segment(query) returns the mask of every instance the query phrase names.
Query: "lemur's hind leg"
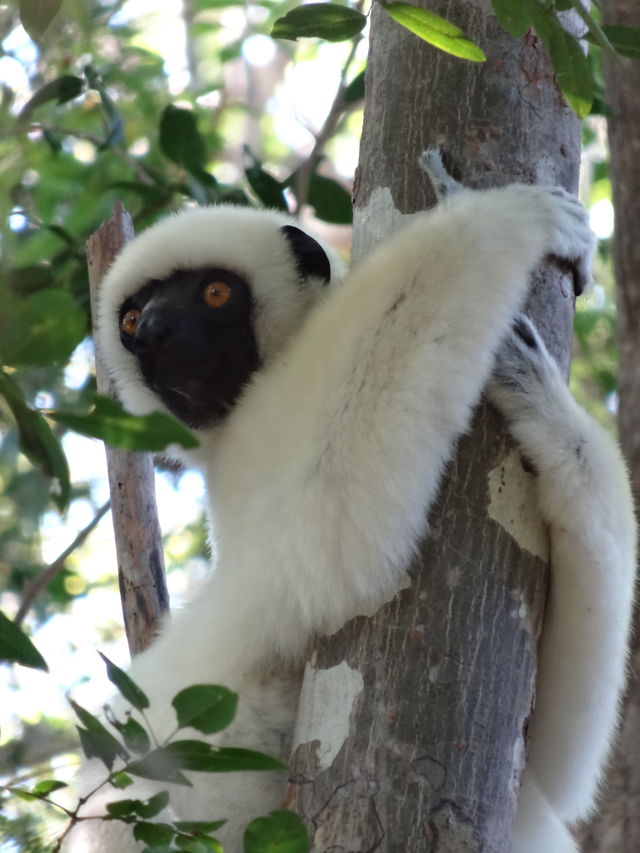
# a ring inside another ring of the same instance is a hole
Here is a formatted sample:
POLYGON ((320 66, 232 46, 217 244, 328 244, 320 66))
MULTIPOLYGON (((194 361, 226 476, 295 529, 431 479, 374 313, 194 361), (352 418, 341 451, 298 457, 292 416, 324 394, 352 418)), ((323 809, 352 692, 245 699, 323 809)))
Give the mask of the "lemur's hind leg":
MULTIPOLYGON (((551 548, 551 583, 540 648, 535 708, 530 727, 529 757, 523 780, 514 848, 519 853, 546 853, 536 840, 558 832, 558 821, 566 826, 589 814, 616 728, 619 700, 624 683, 635 568, 635 522, 627 474, 618 449, 610 434, 575 402, 532 322, 520 314, 499 351, 487 394, 505 417, 522 453, 535 466, 540 509, 549 528, 551 548)), ((553 848, 553 852, 575 849, 568 833, 564 843, 553 848)))

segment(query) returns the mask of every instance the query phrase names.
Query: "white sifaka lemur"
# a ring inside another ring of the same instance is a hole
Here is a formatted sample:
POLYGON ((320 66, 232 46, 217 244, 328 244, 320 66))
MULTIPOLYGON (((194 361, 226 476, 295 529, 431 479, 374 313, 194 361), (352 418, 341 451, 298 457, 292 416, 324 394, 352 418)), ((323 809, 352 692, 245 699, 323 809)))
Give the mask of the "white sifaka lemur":
MULTIPOLYGON (((444 468, 484 389, 504 416, 523 454, 535 467, 540 510, 551 532, 552 583, 540 651, 536 701, 513 841, 513 853, 567 853, 578 850, 567 827, 590 812, 616 725, 625 667, 635 568, 635 523, 627 476, 618 449, 608 433, 576 404, 532 324, 521 313, 532 269, 548 254, 570 261, 580 290, 590 273, 593 239, 583 207, 562 189, 519 185, 481 191, 463 189, 446 174, 436 153, 421 158, 441 203, 389 238, 346 275, 337 255, 290 218, 276 212, 224 206, 192 210, 161 220, 126 246, 104 280, 97 321, 97 343, 125 406, 134 414, 168 410, 195 430, 201 443, 188 460, 204 470, 217 555, 216 567, 195 598, 166 624, 153 645, 132 662, 131 675, 151 698, 150 720, 160 738, 173 731, 175 718, 169 702, 177 691, 194 683, 221 683, 240 693, 237 719, 215 742, 257 749, 288 760, 305 651, 314 634, 333 632, 355 615, 371 611, 399 589, 418 541, 428 533, 426 518, 444 468)), ((239 853, 246 823, 282 805, 284 774, 256 773, 192 774, 194 789, 177 789, 170 800, 180 819, 229 818, 219 835, 227 853, 239 853)), ((116 853, 141 849, 121 823, 86 821, 71 832, 64 850, 116 853)), ((126 797, 147 797, 166 784, 138 781, 126 797)), ((92 766, 84 771, 84 786, 91 787, 92 766)))

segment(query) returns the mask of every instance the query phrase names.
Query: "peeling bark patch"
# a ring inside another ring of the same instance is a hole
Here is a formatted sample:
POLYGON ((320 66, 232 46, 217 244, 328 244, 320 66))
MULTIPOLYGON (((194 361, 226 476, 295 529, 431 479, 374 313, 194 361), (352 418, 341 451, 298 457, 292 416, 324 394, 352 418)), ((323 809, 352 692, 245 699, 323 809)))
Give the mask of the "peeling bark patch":
POLYGON ((431 756, 424 756, 414 760, 412 764, 413 768, 420 776, 424 778, 435 792, 441 791, 444 786, 447 775, 447 768, 442 762, 431 756))
POLYGON ((425 835, 431 843, 430 849, 438 853, 446 853, 446 851, 463 851, 470 853, 480 853, 483 847, 476 835, 472 820, 453 802, 445 800, 430 814, 425 830, 425 835))
POLYGON ((365 257, 370 251, 382 241, 406 225, 416 214, 404 214, 395 207, 392 193, 390 187, 377 187, 371 194, 366 206, 354 208, 354 228, 354 242, 352 250, 352 258, 357 259, 365 257))
POLYGON ((535 479, 524 470, 518 452, 514 449, 488 474, 489 502, 488 513, 491 518, 503 527, 508 534, 516 541, 521 548, 545 561, 548 561, 548 535, 539 513, 535 493, 535 479))
POLYGON ((316 758, 318 770, 324 770, 329 768, 349 735, 350 727, 350 716, 354 702, 363 690, 364 682, 361 673, 344 662, 338 665, 325 670, 317 670, 306 664, 301 694, 300 707, 313 709, 312 715, 299 715, 294 735, 293 753, 299 746, 316 742, 316 758))

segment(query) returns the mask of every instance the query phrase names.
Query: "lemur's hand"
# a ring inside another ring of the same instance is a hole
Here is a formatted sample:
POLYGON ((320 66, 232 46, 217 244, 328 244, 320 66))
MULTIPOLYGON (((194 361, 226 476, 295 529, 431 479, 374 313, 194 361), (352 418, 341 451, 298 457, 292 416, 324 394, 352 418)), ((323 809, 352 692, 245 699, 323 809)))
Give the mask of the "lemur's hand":
POLYGON ((573 274, 575 295, 579 296, 591 280, 591 266, 596 243, 595 236, 590 228, 588 214, 584 207, 576 197, 559 187, 529 187, 530 191, 538 194, 546 208, 550 231, 549 254, 569 263, 573 274))
MULTIPOLYGON (((589 226, 588 214, 577 198, 560 187, 546 187, 510 184, 499 190, 512 195, 522 195, 522 205, 534 205, 539 209, 541 217, 548 230, 548 254, 569 265, 574 278, 574 289, 576 296, 581 294, 591 279, 591 263, 595 245, 595 238, 589 226)), ((449 202, 455 195, 470 191, 448 174, 443 164, 440 151, 435 148, 423 152, 419 160, 420 167, 426 172, 432 184, 438 203, 449 202)))

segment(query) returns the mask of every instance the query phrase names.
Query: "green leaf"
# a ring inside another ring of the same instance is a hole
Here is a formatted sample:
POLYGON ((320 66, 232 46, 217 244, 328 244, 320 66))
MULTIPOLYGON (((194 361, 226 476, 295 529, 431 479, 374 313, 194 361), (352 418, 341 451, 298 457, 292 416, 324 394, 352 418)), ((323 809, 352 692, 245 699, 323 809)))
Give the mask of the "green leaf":
POLYGON ((126 672, 119 668, 102 653, 98 652, 100 656, 106 665, 108 679, 111 681, 121 694, 132 706, 138 710, 143 710, 149 707, 149 701, 146 695, 137 685, 126 672))
POLYGON ((203 756, 199 759, 194 756, 193 761, 194 766, 184 769, 190 769, 208 772, 254 771, 283 771, 288 769, 284 763, 272 757, 260 752, 246 749, 229 747, 212 748, 210 756, 203 756))
POLYGON ((205 143, 197 128, 197 118, 194 112, 190 110, 178 108, 172 105, 168 105, 163 112, 160 123, 160 145, 165 154, 176 163, 187 169, 203 169, 206 159, 206 148, 205 143))
POLYGON ((96 90, 100 96, 100 106, 106 120, 107 130, 107 135, 100 147, 103 150, 113 145, 119 145, 124 143, 124 121, 115 105, 104 86, 100 74, 90 65, 85 65, 84 71, 89 87, 96 90))
POLYGON ((214 838, 207 836, 188 837, 182 836, 178 836, 175 841, 176 847, 188 853, 218 853, 225 853, 222 845, 214 838))
POLYGON ((307 831, 301 819, 295 814, 289 811, 280 810, 273 812, 267 817, 258 818, 250 823, 247 827, 244 834, 244 853, 308 853, 310 843, 307 831))
POLYGON ((137 194, 147 206, 161 206, 171 199, 171 191, 168 187, 156 184, 143 183, 140 181, 125 181, 123 180, 110 183, 108 188, 127 191, 137 194))
POLYGON ((215 748, 203 741, 186 739, 175 741, 151 751, 143 759, 127 764, 127 772, 146 778, 171 781, 175 781, 174 776, 179 770, 189 770, 203 772, 227 772, 241 770, 287 770, 286 766, 279 761, 262 753, 251 750, 227 747, 215 748))
POLYGON ((151 743, 150 738, 145 728, 133 717, 129 717, 124 723, 117 721, 113 721, 112 723, 121 735, 126 746, 130 751, 143 755, 149 752, 151 748, 151 743))
MULTIPOLYGON (((631 27, 619 25, 610 25, 601 27, 604 33, 616 51, 618 53, 629 58, 640 60, 640 29, 635 27, 631 27)), ((586 36, 591 41, 590 35, 586 36)))
POLYGON ((270 34, 274 38, 294 40, 301 37, 316 37, 335 42, 350 39, 361 31, 366 23, 366 17, 360 12, 352 8, 332 3, 309 3, 290 10, 285 16, 277 19, 274 24, 270 34))
POLYGON ((344 91, 343 99, 344 105, 349 105, 358 102, 364 98, 365 90, 365 70, 363 70, 353 78, 344 91))
POLYGON ((30 37, 36 41, 40 41, 46 30, 52 22, 58 13, 62 5, 62 0, 20 0, 19 10, 20 18, 22 25, 30 37))
POLYGON ((24 121, 28 120, 35 109, 41 105, 53 100, 57 101, 57 104, 61 104, 79 95, 83 88, 84 84, 82 78, 72 75, 63 75, 39 88, 32 96, 19 113, 18 121, 24 121))
POLYGON ((492 0, 492 5, 495 13, 504 28, 512 37, 517 38, 521 37, 526 31, 530 24, 528 15, 525 6, 524 0, 492 0))
POLYGON ((140 817, 147 819, 154 817, 169 805, 170 796, 167 791, 161 791, 144 802, 137 801, 136 812, 140 817))
POLYGON ((181 764, 179 758, 166 747, 160 747, 148 753, 140 760, 129 762, 126 768, 127 772, 135 776, 162 781, 167 781, 191 787, 189 780, 180 772, 181 764))
POLYGON ((43 657, 31 641, 16 623, 8 618, 0 610, 0 661, 18 663, 29 667, 48 671, 47 665, 43 657))
POLYGON ((39 799, 39 798, 30 792, 23 789, 12 787, 8 787, 8 791, 13 795, 24 801, 29 802, 39 799))
POLYGON ((77 726, 84 752, 87 758, 96 757, 103 761, 110 771, 115 760, 119 756, 125 760, 129 759, 129 754, 122 744, 112 735, 108 731, 96 717, 73 700, 69 699, 70 703, 84 727, 77 726))
POLYGON ((235 717, 238 699, 237 695, 225 687, 214 685, 193 685, 179 692, 172 700, 172 704, 176 711, 179 728, 192 727, 205 734, 210 734, 218 732, 228 727, 235 717))
POLYGON ((310 180, 307 201, 315 210, 316 216, 321 220, 335 224, 351 224, 353 219, 353 207, 350 193, 340 184, 336 181, 318 174, 314 173, 310 180))
POLYGON ((113 446, 128 450, 145 451, 159 451, 174 443, 186 448, 192 448, 198 446, 198 440, 182 423, 167 414, 156 412, 143 416, 135 416, 128 414, 116 400, 96 394, 94 408, 90 413, 83 415, 56 411, 46 413, 50 418, 77 432, 90 437, 99 438, 113 446))
POLYGON ((590 111, 595 95, 595 84, 590 65, 577 40, 572 36, 562 30, 562 36, 558 33, 550 47, 550 51, 558 83, 569 105, 579 118, 584 118, 590 111))
POLYGON ((464 35, 463 31, 459 27, 436 14, 424 9, 403 3, 397 3, 381 0, 381 5, 385 10, 395 21, 427 42, 440 49, 455 56, 477 62, 486 61, 486 56, 482 50, 464 35))
POLYGON ((4 397, 15 420, 19 433, 19 445, 21 450, 33 465, 42 470, 44 474, 52 479, 53 483, 51 492, 53 500, 61 511, 67 506, 71 491, 69 471, 67 461, 61 446, 45 419, 37 412, 27 406, 20 388, 6 372, 0 369, 0 395, 4 397))
POLYGON ((251 164, 245 169, 245 175, 252 189, 265 207, 276 209, 288 212, 288 207, 283 194, 283 184, 270 174, 263 170, 261 162, 253 155, 248 146, 244 145, 245 156, 251 164))
POLYGON ((595 84, 589 63, 576 38, 565 31, 552 10, 545 7, 537 0, 526 0, 529 13, 536 32, 548 49, 552 60, 558 85, 572 110, 582 119, 589 113, 595 94, 595 84))
POLYGON ((179 831, 187 833, 210 833, 220 828, 226 824, 227 820, 219 820, 217 821, 174 821, 174 825, 179 831))
POLYGON ((68 787, 67 783, 57 780, 43 780, 36 784, 32 791, 32 793, 39 797, 43 797, 57 790, 68 787))
POLYGON ((121 789, 125 789, 133 784, 133 779, 125 773, 121 771, 119 771, 112 774, 110 778, 110 783, 116 788, 121 789))
MULTIPOLYGON (((587 26, 589 33, 594 39, 596 44, 612 55, 616 53, 598 21, 594 19, 586 5, 583 4, 582 0, 572 0, 569 8, 573 8, 587 26)), ((556 3, 556 10, 560 10, 556 3)))
POLYGON ((135 814, 136 812, 136 808, 140 801, 135 799, 124 799, 107 803, 106 808, 109 815, 119 818, 135 814))
MULTIPOLYGON (((6 275, 4 280, 8 290, 13 294, 18 294, 22 297, 34 292, 51 287, 53 280, 53 274, 51 268, 48 266, 31 265, 26 267, 20 267, 7 270, 6 275)), ((6 309, 3 309, 3 316, 6 309)), ((3 295, 3 299, 7 298, 3 295)))
POLYGON ((0 318, 0 351, 3 364, 14 366, 49 365, 53 363, 64 363, 86 334, 87 326, 86 317, 71 294, 58 288, 48 288, 39 290, 18 301, 4 295, 0 318))
POLYGON ((136 840, 142 841, 151 846, 158 846, 169 845, 173 840, 175 833, 172 827, 166 824, 142 822, 137 822, 133 829, 133 835, 136 840))

